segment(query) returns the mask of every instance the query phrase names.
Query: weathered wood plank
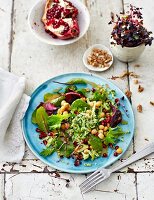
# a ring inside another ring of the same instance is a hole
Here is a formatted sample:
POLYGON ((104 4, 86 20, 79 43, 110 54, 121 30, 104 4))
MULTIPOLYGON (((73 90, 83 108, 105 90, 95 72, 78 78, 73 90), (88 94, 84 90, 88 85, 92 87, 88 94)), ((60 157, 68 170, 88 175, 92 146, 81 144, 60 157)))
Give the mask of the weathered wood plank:
POLYGON ((20 199, 25 200, 39 199, 46 200, 50 199, 63 200, 63 199, 70 200, 74 198, 78 198, 80 200, 95 200, 93 199, 102 200, 103 199, 108 200, 114 198, 114 200, 125 200, 136 199, 136 194, 134 180, 135 182, 135 174, 129 174, 126 175, 122 174, 114 174, 111 179, 107 180, 106 182, 99 185, 97 187, 94 191, 84 195, 82 195, 79 189, 78 185, 83 181, 85 177, 80 175, 60 174, 60 178, 55 178, 54 175, 48 174, 38 174, 32 173, 34 174, 6 174, 6 184, 5 188, 6 198, 9 200, 16 200, 20 199))
POLYGON ((4 198, 4 175, 2 174, 0 174, 0 200, 3 200, 4 198))
POLYGON ((12 32, 11 28, 12 16, 12 0, 8 0, 6 1, 0 0, 0 25, 1 29, 0 47, 0 67, 2 67, 6 69, 7 71, 9 68, 10 62, 11 46, 12 46, 11 42, 12 32))
POLYGON ((153 195, 154 181, 154 173, 144 173, 140 174, 137 174, 137 187, 138 199, 141 200, 151 200, 153 199, 153 195))
MULTIPOLYGON (((153 84, 154 78, 154 71, 153 67, 154 59, 153 55, 154 49, 154 45, 150 46, 152 47, 146 47, 145 51, 138 60, 137 60, 133 62, 129 63, 129 71, 133 71, 141 77, 137 80, 139 80, 139 84, 143 87, 144 87, 144 91, 141 93, 138 92, 138 86, 140 85, 135 85, 134 83, 134 79, 130 78, 130 89, 133 93, 132 98, 132 102, 134 110, 136 120, 135 143, 135 147, 134 147, 136 151, 151 142, 154 141, 154 136, 153 131, 154 125, 153 120, 154 122, 154 108, 151 104, 150 106, 150 101, 154 101, 154 89, 153 84), (143 107, 143 113, 138 113, 137 111, 137 107, 140 103, 143 107)), ((124 0, 126 9, 128 9, 127 7, 130 3, 137 6, 142 7, 143 7, 143 11, 144 23, 146 27, 154 33, 154 14, 153 16, 154 5, 152 0, 147 1, 145 0, 135 1, 137 0, 129 0, 131 1, 124 0)), ((134 165, 135 170, 141 170, 145 171, 149 170, 153 171, 154 169, 154 155, 152 155, 147 158, 149 159, 142 160, 135 165, 137 166, 134 165)))

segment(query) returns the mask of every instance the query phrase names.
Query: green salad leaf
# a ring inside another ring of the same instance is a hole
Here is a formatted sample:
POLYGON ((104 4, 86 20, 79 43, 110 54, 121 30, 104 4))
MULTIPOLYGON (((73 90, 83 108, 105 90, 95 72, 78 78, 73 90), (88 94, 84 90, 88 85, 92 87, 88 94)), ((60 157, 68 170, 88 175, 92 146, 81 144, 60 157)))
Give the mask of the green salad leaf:
POLYGON ((58 130, 61 126, 62 121, 68 119, 70 115, 69 114, 61 115, 59 114, 55 114, 57 115, 52 115, 49 117, 48 118, 49 130, 54 130, 58 128, 58 130))
POLYGON ((102 151, 102 140, 99 138, 93 135, 90 135, 89 142, 89 143, 95 151, 100 152, 102 151))
POLYGON ((116 143, 116 140, 121 136, 127 133, 129 133, 124 131, 123 131, 121 127, 117 126, 116 128, 112 128, 110 127, 108 132, 107 133, 107 134, 104 140, 104 142, 107 146, 110 142, 112 144, 116 143))
POLYGON ((52 100, 49 102, 51 103, 58 107, 59 106, 61 106, 61 102, 66 98, 63 96, 59 96, 59 97, 52 100))
POLYGON ((57 94, 47 93, 44 95, 44 102, 49 101, 51 101, 59 97, 61 95, 57 94))
POLYGON ((95 88, 96 87, 98 86, 96 83, 89 81, 85 79, 79 78, 75 78, 66 83, 71 84, 88 84, 95 88))
POLYGON ((89 109, 90 108, 89 104, 88 104, 84 101, 80 99, 78 99, 74 101, 71 106, 71 110, 74 111, 84 111, 85 109, 89 109))
POLYGON ((38 126, 40 130, 46 132, 47 134, 48 130, 48 116, 44 108, 45 107, 40 106, 42 107, 39 107, 36 111, 36 121, 38 126))
POLYGON ((95 91, 92 95, 90 99, 91 100, 95 101, 99 101, 100 100, 105 101, 105 100, 107 97, 107 93, 105 91, 102 93, 99 91, 95 91))
POLYGON ((65 93, 69 92, 69 90, 71 90, 76 91, 77 89, 78 88, 74 85, 68 85, 65 89, 65 93))
POLYGON ((37 124, 36 117, 36 113, 37 109, 35 109, 32 114, 31 121, 33 124, 37 124))
POLYGON ((43 151, 39 154, 42 155, 44 157, 46 157, 52 154, 52 152, 53 154, 55 150, 54 149, 54 148, 49 147, 45 149, 43 149, 43 151))

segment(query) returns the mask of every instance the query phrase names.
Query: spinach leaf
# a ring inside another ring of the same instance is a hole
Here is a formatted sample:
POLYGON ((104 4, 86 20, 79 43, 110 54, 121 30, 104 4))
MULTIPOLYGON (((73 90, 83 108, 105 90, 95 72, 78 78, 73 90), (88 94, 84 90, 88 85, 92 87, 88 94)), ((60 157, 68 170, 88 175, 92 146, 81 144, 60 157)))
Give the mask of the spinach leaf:
POLYGON ((49 130, 54 130, 58 128, 58 130, 61 126, 62 121, 68 119, 70 115, 68 114, 62 115, 58 114, 56 115, 52 115, 48 118, 49 130))
POLYGON ((39 154, 42 155, 44 157, 46 157, 52 154, 52 152, 53 154, 55 150, 53 149, 55 148, 48 147, 50 148, 43 149, 43 151, 39 154))
POLYGON ((70 92, 70 90, 75 91, 77 90, 77 87, 74 85, 68 85, 65 89, 65 93, 70 92))
POLYGON ((48 131, 48 116, 44 108, 45 107, 40 106, 42 107, 39 107, 36 111, 36 121, 38 126, 40 130, 47 133, 48 131))
POLYGON ((74 111, 84 111, 85 109, 89 109, 90 108, 89 104, 88 104, 84 101, 80 99, 78 99, 74 101, 71 106, 71 110, 74 111))
POLYGON ((92 147, 92 148, 98 152, 101 152, 102 150, 102 140, 99 138, 93 135, 90 135, 89 142, 89 143, 92 147))
POLYGON ((91 100, 95 101, 99 101, 100 100, 105 101, 105 100, 107 97, 107 95, 105 91, 102 93, 99 91, 95 91, 92 95, 90 99, 91 100))
POLYGON ((85 79, 79 78, 75 78, 66 83, 71 84, 88 84, 92 86, 93 87, 97 87, 98 85, 96 83, 89 81, 85 79))

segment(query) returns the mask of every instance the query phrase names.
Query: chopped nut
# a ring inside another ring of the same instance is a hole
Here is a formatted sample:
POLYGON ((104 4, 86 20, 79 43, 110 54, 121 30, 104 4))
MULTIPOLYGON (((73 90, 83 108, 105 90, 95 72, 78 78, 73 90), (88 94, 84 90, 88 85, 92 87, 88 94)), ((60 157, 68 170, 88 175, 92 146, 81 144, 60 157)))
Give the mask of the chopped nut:
POLYGON ((90 65, 92 65, 92 66, 101 68, 102 67, 107 67, 111 66, 109 64, 110 61, 112 61, 112 56, 110 54, 109 55, 107 51, 96 48, 93 48, 92 52, 91 53, 87 59, 87 63, 90 65))
POLYGON ((130 98, 132 94, 132 92, 128 90, 125 92, 125 93, 128 98, 130 98))
POLYGON ((150 103, 153 107, 154 106, 154 102, 150 101, 150 103))
POLYGON ((140 65, 139 64, 135 64, 134 67, 140 67, 140 65))
POLYGON ((138 90, 138 92, 141 92, 139 93, 143 92, 144 88, 140 85, 139 85, 138 90))
POLYGON ((136 78, 134 81, 134 84, 138 84, 139 82, 136 78))
POLYGON ((125 71, 124 70, 123 74, 122 74, 118 76, 112 76, 111 79, 114 80, 118 79, 118 78, 122 79, 128 76, 134 77, 135 78, 139 78, 139 75, 135 74, 137 73, 125 71))
POLYGON ((139 104, 137 107, 137 111, 141 113, 142 111, 142 105, 139 104))

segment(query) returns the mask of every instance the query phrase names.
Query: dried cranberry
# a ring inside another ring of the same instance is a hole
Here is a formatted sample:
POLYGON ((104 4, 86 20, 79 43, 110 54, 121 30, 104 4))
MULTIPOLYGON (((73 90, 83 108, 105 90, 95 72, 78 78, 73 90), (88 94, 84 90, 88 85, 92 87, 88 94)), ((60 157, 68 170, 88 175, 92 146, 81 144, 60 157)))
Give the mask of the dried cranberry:
POLYGON ((83 158, 83 156, 80 152, 77 156, 78 161, 79 160, 82 160, 83 158))
POLYGON ((103 144, 103 148, 107 148, 107 145, 103 144))
POLYGON ((53 0, 54 3, 59 3, 59 0, 53 0))
POLYGON ((103 157, 107 157, 108 156, 107 153, 103 153, 103 157))
POLYGON ((80 164, 80 160, 76 159, 74 163, 75 166, 79 166, 80 164))
POLYGON ((92 88, 92 92, 95 92, 97 90, 94 88, 92 88))
POLYGON ((111 143, 109 143, 109 147, 112 148, 113 148, 113 144, 111 143))

